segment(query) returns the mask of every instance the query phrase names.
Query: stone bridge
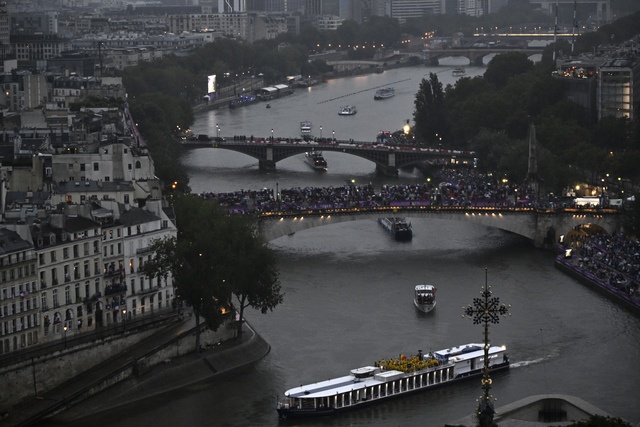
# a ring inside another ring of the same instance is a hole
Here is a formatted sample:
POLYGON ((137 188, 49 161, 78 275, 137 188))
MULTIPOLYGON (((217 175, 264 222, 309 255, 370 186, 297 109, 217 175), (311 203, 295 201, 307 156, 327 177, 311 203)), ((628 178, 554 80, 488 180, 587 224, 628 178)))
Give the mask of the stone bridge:
POLYGON ((576 208, 558 209, 471 207, 441 207, 415 206, 413 207, 386 207, 335 209, 318 211, 282 212, 261 213, 258 217, 258 230, 265 240, 269 241, 307 229, 350 221, 355 221, 394 216, 400 216, 410 219, 433 219, 469 222, 488 227, 493 227, 523 236, 531 240, 536 247, 550 248, 570 231, 580 227, 599 227, 610 233, 621 230, 621 212, 613 209, 580 209, 576 208))
POLYGON ((240 152, 258 159, 260 168, 266 170, 275 170, 276 163, 286 158, 313 150, 342 152, 364 158, 375 163, 377 171, 389 176, 397 176, 399 168, 420 163, 429 160, 445 160, 449 163, 460 163, 471 162, 475 156, 474 152, 416 147, 414 146, 390 146, 368 142, 344 141, 335 141, 331 139, 326 139, 320 142, 299 140, 280 140, 268 141, 257 139, 253 141, 234 141, 183 143, 183 146, 192 148, 207 147, 221 148, 240 152))
POLYGON ((543 48, 514 48, 510 47, 506 48, 497 47, 495 48, 460 48, 438 49, 427 49, 423 51, 424 60, 428 63, 434 65, 438 65, 439 59, 447 57, 464 57, 468 58, 471 64, 480 66, 484 65, 483 60, 486 56, 510 52, 523 52, 529 57, 534 55, 543 53, 543 48))

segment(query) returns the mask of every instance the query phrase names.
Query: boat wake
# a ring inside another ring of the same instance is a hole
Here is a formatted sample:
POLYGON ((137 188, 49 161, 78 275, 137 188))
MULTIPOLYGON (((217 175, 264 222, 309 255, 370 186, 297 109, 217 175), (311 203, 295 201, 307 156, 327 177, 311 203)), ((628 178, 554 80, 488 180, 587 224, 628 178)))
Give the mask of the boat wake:
POLYGON ((386 87, 395 83, 398 83, 407 81, 411 80, 410 78, 408 79, 404 79, 378 86, 365 89, 340 96, 322 101, 321 101, 316 104, 321 104, 333 101, 339 99, 351 96, 359 93, 371 91, 386 87))
POLYGON ((518 368, 533 365, 547 361, 558 356, 560 351, 556 350, 555 349, 552 353, 539 358, 511 363, 510 366, 512 368, 518 368))

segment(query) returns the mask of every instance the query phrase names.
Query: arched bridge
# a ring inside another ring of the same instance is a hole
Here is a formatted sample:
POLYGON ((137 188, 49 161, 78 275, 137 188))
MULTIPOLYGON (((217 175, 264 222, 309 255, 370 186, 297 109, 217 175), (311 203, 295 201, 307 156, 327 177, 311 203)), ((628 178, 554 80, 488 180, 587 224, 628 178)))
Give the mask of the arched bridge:
POLYGON ((532 56, 536 54, 543 54, 543 48, 505 48, 497 47, 495 48, 460 48, 438 49, 427 49, 423 52, 424 60, 432 64, 437 64, 439 59, 446 57, 464 57, 468 58, 471 64, 482 66, 483 65, 483 58, 489 55, 511 52, 520 52, 524 53, 528 56, 532 56))
POLYGON ((575 208, 555 209, 480 207, 409 206, 411 207, 385 207, 330 209, 293 212, 274 212, 262 213, 257 216, 259 233, 268 241, 307 229, 350 221, 354 221, 394 216, 402 216, 408 219, 417 218, 464 221, 488 227, 493 227, 523 236, 531 240, 536 247, 550 247, 560 240, 560 236, 568 234, 571 230, 584 225, 598 226, 610 233, 621 230, 621 213, 616 209, 579 209, 575 208))
POLYGON ((366 142, 324 140, 320 141, 288 140, 281 140, 267 141, 257 139, 253 141, 223 141, 183 143, 184 147, 209 147, 227 149, 243 153, 258 159, 260 168, 267 170, 274 170, 277 162, 289 157, 314 150, 342 152, 364 158, 375 163, 378 171, 390 176, 397 176, 399 168, 419 163, 426 160, 445 159, 449 162, 469 162, 475 157, 475 153, 466 151, 436 149, 411 146, 391 146, 366 142))

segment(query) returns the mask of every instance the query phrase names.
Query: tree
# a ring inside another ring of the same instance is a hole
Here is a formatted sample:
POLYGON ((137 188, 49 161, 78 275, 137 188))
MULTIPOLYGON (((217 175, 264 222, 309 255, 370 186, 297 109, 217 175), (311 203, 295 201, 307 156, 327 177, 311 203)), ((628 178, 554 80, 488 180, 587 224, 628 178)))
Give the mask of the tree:
POLYGON ((423 79, 420 84, 419 90, 416 95, 414 103, 415 107, 414 114, 414 120, 415 124, 414 131, 417 138, 430 144, 439 144, 442 140, 447 141, 450 135, 450 131, 445 113, 444 96, 443 87, 435 73, 430 73, 428 79, 423 79))
POLYGON ((252 226, 248 225, 245 217, 239 216, 230 217, 231 223, 229 228, 238 234, 231 241, 230 252, 243 255, 236 259, 237 263, 229 272, 228 280, 231 285, 232 292, 239 306, 235 307, 239 314, 239 321, 237 325, 237 336, 241 335, 245 308, 250 307, 260 310, 264 315, 283 302, 283 297, 276 267, 276 261, 274 253, 261 241, 252 226))
POLYGON ((618 417, 614 417, 597 415, 592 415, 589 419, 576 422, 574 422, 568 426, 571 427, 630 427, 632 425, 618 417))
POLYGON ((524 73, 532 70, 534 66, 533 62, 529 60, 524 53, 516 52, 511 52, 497 55, 490 61, 484 74, 484 78, 490 83, 499 89, 505 86, 510 79, 524 73))
POLYGON ((275 308, 282 300, 275 257, 266 246, 262 245, 250 223, 240 216, 230 214, 215 203, 192 195, 183 195, 175 198, 174 203, 178 233, 176 238, 160 239, 154 241, 151 246, 155 257, 144 267, 147 277, 160 277, 172 273, 176 299, 193 309, 196 322, 196 350, 200 345, 201 318, 205 321, 207 327, 215 331, 227 320, 233 311, 232 295, 237 295, 242 310, 248 306, 256 307, 264 313, 275 308))

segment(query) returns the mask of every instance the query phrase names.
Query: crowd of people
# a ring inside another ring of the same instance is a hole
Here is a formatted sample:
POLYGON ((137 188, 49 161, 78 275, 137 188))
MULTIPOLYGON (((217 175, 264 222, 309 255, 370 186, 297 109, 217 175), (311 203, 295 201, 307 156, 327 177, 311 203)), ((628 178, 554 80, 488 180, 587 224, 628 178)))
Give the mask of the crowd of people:
POLYGON ((203 198, 217 201, 221 205, 236 213, 258 213, 282 211, 292 211, 365 207, 406 206, 486 206, 509 207, 518 204, 517 188, 506 182, 501 182, 489 174, 484 174, 468 169, 460 170, 443 170, 437 175, 434 183, 383 185, 376 189, 372 184, 358 185, 351 183, 334 187, 297 187, 279 190, 271 188, 266 188, 259 190, 241 190, 229 193, 201 193, 203 198))
MULTIPOLYGON (((520 206, 540 206, 530 190, 510 183, 505 179, 499 179, 491 174, 484 174, 472 169, 441 169, 433 179, 421 184, 407 184, 385 185, 375 188, 372 184, 360 185, 349 183, 334 187, 300 187, 281 189, 264 188, 260 190, 241 190, 229 193, 202 193, 202 197, 213 200, 235 213, 291 212, 363 207, 454 206, 470 207, 477 206, 511 207, 520 206)), ((614 234, 576 235, 572 237, 571 245, 574 250, 574 267, 579 271, 616 288, 635 300, 640 308, 640 243, 615 232, 614 234)))
POLYGON ((572 242, 572 246, 575 250, 575 262, 579 268, 590 273, 603 282, 615 287, 637 300, 640 306, 640 242, 630 239, 620 232, 611 234, 604 234, 586 235, 575 237, 572 242))

